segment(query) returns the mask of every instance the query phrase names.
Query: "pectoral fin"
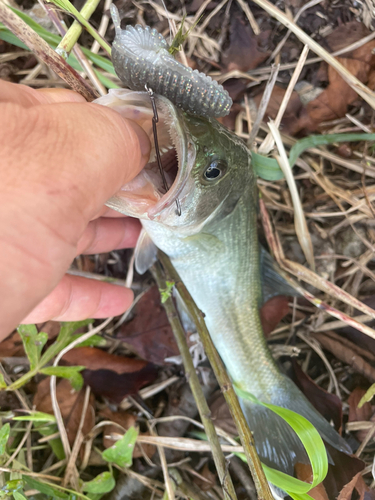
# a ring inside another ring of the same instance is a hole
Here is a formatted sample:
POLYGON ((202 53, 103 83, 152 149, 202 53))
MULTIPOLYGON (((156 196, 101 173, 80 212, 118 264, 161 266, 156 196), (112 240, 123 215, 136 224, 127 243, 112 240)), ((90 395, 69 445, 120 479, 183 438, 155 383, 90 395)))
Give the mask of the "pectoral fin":
POLYGON ((275 296, 279 295, 294 296, 299 296, 299 293, 291 286, 287 282, 277 271, 277 264, 268 252, 260 245, 260 258, 261 278, 263 297, 263 303, 275 296))
POLYGON ((146 231, 143 229, 139 237, 135 250, 135 267, 136 271, 140 274, 144 274, 152 265, 156 261, 157 257, 157 248, 146 231))

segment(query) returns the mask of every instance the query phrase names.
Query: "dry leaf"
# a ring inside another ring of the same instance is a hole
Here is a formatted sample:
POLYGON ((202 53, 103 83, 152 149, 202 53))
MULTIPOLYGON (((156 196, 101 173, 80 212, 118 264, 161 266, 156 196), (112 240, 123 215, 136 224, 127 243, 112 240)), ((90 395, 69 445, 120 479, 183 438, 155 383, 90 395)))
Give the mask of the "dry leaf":
POLYGON ((365 500, 365 494, 370 491, 363 479, 361 473, 357 473, 353 478, 341 491, 337 499, 338 500, 351 500, 354 490, 356 490, 358 494, 358 500, 365 500))
POLYGON ((238 432, 229 410, 228 406, 223 395, 219 389, 213 396, 211 400, 209 405, 211 413, 211 417, 214 423, 214 425, 220 428, 229 434, 233 436, 237 436, 238 432))
POLYGON ((288 297, 279 295, 270 299, 261 307, 260 312, 260 316, 264 334, 267 338, 280 322, 289 312, 289 301, 288 297))
MULTIPOLYGON (((295 470, 297 478, 303 481, 311 483, 313 478, 312 468, 310 464, 297 463, 295 466, 295 470)), ((308 493, 314 500, 330 500, 328 496, 325 488, 322 482, 315 487, 311 489, 308 493)))
MULTIPOLYGON (((362 397, 367 391, 359 387, 356 387, 349 396, 347 401, 349 405, 349 411, 348 422, 367 421, 372 420, 373 410, 370 402, 364 403, 362 407, 358 409, 358 404, 362 397)), ((362 442, 365 438, 369 430, 363 430, 356 431, 355 435, 359 442, 362 442)))
POLYGON ((150 289, 140 300, 137 304, 134 310, 135 315, 133 319, 122 326, 119 334, 117 338, 124 341, 126 345, 137 353, 141 358, 158 365, 164 364, 164 359, 170 357, 179 355, 179 351, 171 328, 165 312, 160 301, 160 296, 157 286, 150 289))
MULTIPOLYGON (((301 118, 301 114, 306 113, 297 91, 293 91, 282 119, 281 126, 282 132, 290 135, 294 135, 300 131, 301 127, 299 121, 301 118)), ((275 85, 270 98, 263 121, 267 123, 270 118, 275 119, 279 110, 282 101, 285 94, 285 89, 275 85)), ((262 94, 259 94, 254 97, 254 102, 258 108, 262 98, 262 94)))
POLYGON ((255 68, 261 64, 271 54, 263 49, 262 45, 266 44, 269 38, 270 32, 266 30, 257 37, 253 32, 249 24, 237 16, 234 16, 231 21, 230 34, 230 44, 228 49, 221 60, 225 66, 227 71, 237 70, 245 72, 255 68))
POLYGON ((154 364, 138 359, 114 355, 100 349, 89 347, 82 347, 70 351, 63 357, 63 361, 70 365, 82 365, 88 368, 81 372, 86 384, 90 386, 94 394, 107 398, 113 402, 120 403, 125 396, 138 394, 139 389, 154 381, 157 376, 157 368, 154 364))
MULTIPOLYGON (((61 379, 57 384, 56 390, 57 398, 67 433, 70 445, 73 445, 82 414, 85 391, 84 389, 78 392, 74 391, 69 381, 65 379, 61 379)), ((37 391, 34 397, 33 403, 38 411, 53 414, 53 410, 50 393, 50 378, 48 377, 38 384, 37 391)), ((94 397, 91 393, 89 404, 86 413, 82 431, 84 435, 88 434, 95 424, 94 401, 94 397)))

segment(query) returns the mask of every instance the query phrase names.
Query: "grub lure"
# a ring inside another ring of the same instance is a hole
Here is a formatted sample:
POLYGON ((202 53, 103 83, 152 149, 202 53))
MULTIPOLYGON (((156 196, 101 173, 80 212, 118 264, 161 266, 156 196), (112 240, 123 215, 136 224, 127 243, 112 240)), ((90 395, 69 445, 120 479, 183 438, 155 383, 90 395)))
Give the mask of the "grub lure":
POLYGON ((228 114, 232 105, 232 101, 227 91, 219 84, 213 80, 209 76, 185 66, 176 60, 168 51, 169 46, 164 37, 154 29, 137 25, 135 27, 127 25, 125 30, 121 29, 119 13, 116 6, 111 4, 111 13, 116 32, 116 36, 112 46, 112 61, 116 73, 125 86, 137 91, 143 91, 147 85, 153 92, 167 98, 176 106, 191 114, 209 118, 218 118, 228 114))

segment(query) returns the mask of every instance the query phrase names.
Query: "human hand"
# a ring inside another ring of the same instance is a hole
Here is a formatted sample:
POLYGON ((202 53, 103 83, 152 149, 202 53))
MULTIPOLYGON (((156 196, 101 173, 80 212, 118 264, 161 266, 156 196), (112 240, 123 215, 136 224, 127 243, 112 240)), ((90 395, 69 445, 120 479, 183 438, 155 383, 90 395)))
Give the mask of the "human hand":
POLYGON ((0 241, 0 340, 20 323, 40 322, 50 319, 69 321, 87 318, 101 318, 121 314, 129 307, 133 298, 131 290, 107 283, 65 274, 75 256, 81 253, 99 253, 134 246, 139 233, 139 221, 129 218, 124 218, 104 207, 104 203, 124 185, 137 175, 147 162, 150 150, 150 142, 143 130, 135 123, 125 119, 111 109, 88 103, 75 92, 59 89, 34 90, 27 87, 0 81, 0 241))

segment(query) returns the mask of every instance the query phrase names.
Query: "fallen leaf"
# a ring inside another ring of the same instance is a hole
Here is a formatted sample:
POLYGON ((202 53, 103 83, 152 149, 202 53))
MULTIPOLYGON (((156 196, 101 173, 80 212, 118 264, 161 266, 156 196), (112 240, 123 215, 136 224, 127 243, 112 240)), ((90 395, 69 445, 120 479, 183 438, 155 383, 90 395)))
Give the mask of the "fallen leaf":
POLYGON ((368 363, 363 358, 358 352, 359 348, 355 346, 355 344, 341 337, 333 331, 329 331, 327 332, 314 332, 313 335, 322 345, 326 349, 335 355, 338 359, 352 367, 354 370, 368 378, 371 382, 375 382, 375 368, 368 363))
POLYGON ((229 434, 233 436, 237 436, 238 432, 229 410, 228 406, 222 393, 219 389, 212 397, 209 405, 211 414, 211 418, 216 426, 220 428, 229 434))
MULTIPOLYGON (((302 116, 306 115, 306 111, 297 92, 293 91, 286 108, 281 124, 282 132, 293 136, 297 134, 301 129, 300 121, 302 116)), ((275 119, 280 107, 282 101, 286 90, 275 84, 265 113, 263 121, 266 122, 270 119, 275 119)), ((259 94, 254 97, 254 102, 258 108, 263 94, 259 94)))
POLYGON ((80 364, 87 368, 81 372, 86 384, 89 385, 95 395, 105 397, 116 403, 120 403, 127 395, 136 395, 141 388, 154 381, 157 376, 157 367, 153 364, 146 361, 112 354, 100 349, 92 347, 83 347, 70 350, 62 359, 64 363, 75 366, 80 364))
POLYGON ((203 491, 208 491, 212 489, 217 483, 216 482, 217 475, 210 471, 208 464, 206 463, 203 467, 201 471, 199 471, 199 476, 194 475, 193 478, 195 484, 203 491))
POLYGON ((124 341, 125 345, 135 352, 142 358, 157 365, 163 365, 165 358, 179 355, 179 351, 171 328, 164 309, 160 301, 160 295, 157 287, 155 286, 149 289, 134 307, 134 318, 122 326, 117 337, 120 340, 124 341))
POLYGON ((0 358, 1 360, 5 358, 12 357, 20 357, 25 356, 25 354, 22 341, 17 331, 12 332, 7 338, 0 342, 0 358))
POLYGON ((325 417, 329 422, 332 420, 337 431, 341 434, 342 424, 342 404, 339 398, 335 394, 329 393, 319 386, 303 371, 298 362, 294 359, 292 359, 293 374, 291 378, 321 415, 325 417))
POLYGON ((365 466, 364 462, 353 455, 348 455, 338 450, 326 443, 327 450, 331 458, 335 465, 331 463, 329 464, 327 476, 324 481, 324 485, 330 499, 336 499, 343 487, 352 480, 354 476, 363 470, 365 466))
POLYGON ((348 420, 349 422, 360 421, 367 421, 371 418, 373 411, 370 403, 368 402, 364 403, 362 407, 358 409, 358 404, 361 399, 366 392, 366 390, 359 387, 356 387, 349 396, 347 401, 349 405, 349 413, 348 420))
MULTIPOLYGON (((73 445, 81 419, 85 394, 84 389, 76 393, 72 388, 69 381, 65 379, 62 379, 57 383, 56 392, 57 399, 64 422, 70 445, 73 445)), ((50 378, 48 377, 40 382, 37 387, 37 391, 34 397, 33 403, 38 411, 50 414, 53 414, 53 410, 50 392, 50 378)), ((94 399, 93 394, 91 394, 89 404, 85 416, 82 432, 86 436, 95 424, 94 399)))
MULTIPOLYGON (((331 52, 335 52, 340 50, 356 42, 370 34, 370 30, 362 23, 355 21, 353 21, 339 26, 323 39, 323 44, 325 48, 331 52)), ((355 51, 348 52, 344 54, 346 58, 351 58, 355 51)))
POLYGON ((67 364, 76 366, 81 365, 85 366, 88 370, 94 370, 107 369, 118 374, 131 373, 140 370, 146 366, 147 362, 143 360, 112 354, 100 349, 91 347, 78 347, 67 352, 62 359, 67 364))
POLYGON ((243 108, 240 104, 235 102, 232 106, 229 114, 223 117, 218 118, 218 121, 221 123, 230 130, 234 131, 236 126, 236 119, 239 113, 243 108))
MULTIPOLYGON (((329 84, 325 90, 315 99, 307 104, 306 109, 306 114, 302 115, 299 121, 300 128, 311 132, 316 131, 321 123, 327 121, 345 116, 349 106, 359 99, 358 95, 330 65, 327 70, 329 84)), ((363 83, 367 83, 375 66, 375 57, 372 52, 375 47, 375 41, 373 40, 351 52, 350 56, 340 57, 336 58, 345 68, 363 83)))
MULTIPOLYGON (((358 407, 358 403, 367 391, 359 387, 356 387, 349 396, 347 401, 349 405, 349 411, 348 422, 366 421, 370 420, 373 414, 373 410, 371 404, 368 402, 364 403, 361 408, 358 407)), ((366 430, 360 430, 355 433, 356 437, 361 443, 368 433, 368 429, 366 430)))
MULTIPOLYGON (((297 478, 303 481, 311 483, 313 478, 313 474, 312 469, 310 464, 297 463, 295 466, 295 470, 297 478)), ((322 482, 315 487, 311 489, 308 493, 309 496, 315 500, 329 500, 326 490, 322 482)))
POLYGON ((245 72, 255 68, 264 61, 271 54, 264 47, 269 39, 270 31, 264 31, 258 36, 255 35, 248 23, 243 21, 239 16, 234 16, 231 21, 230 32, 230 42, 229 47, 223 56, 222 61, 225 66, 227 71, 237 70, 245 72))
POLYGON ((267 338, 280 322, 289 312, 289 301, 288 297, 279 295, 270 299, 261 307, 260 312, 260 316, 264 334, 267 338))
POLYGON ((355 489, 359 496, 359 500, 365 500, 365 494, 370 491, 370 490, 365 483, 360 472, 353 477, 353 479, 341 490, 337 500, 351 500, 355 489))

